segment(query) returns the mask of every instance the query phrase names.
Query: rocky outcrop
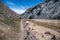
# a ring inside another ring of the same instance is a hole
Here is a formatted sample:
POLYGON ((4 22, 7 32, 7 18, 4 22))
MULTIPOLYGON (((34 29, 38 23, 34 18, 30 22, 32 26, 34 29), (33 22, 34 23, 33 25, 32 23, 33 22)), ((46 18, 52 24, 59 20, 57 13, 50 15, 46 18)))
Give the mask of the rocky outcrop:
POLYGON ((46 0, 46 1, 35 6, 36 7, 29 8, 25 11, 21 17, 27 19, 60 19, 60 0, 46 0))

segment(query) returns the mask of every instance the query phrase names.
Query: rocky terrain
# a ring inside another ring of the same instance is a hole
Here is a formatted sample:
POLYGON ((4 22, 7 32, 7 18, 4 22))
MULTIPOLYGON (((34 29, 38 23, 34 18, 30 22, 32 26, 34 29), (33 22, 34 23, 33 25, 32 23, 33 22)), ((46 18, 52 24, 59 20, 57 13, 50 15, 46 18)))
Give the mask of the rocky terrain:
POLYGON ((45 2, 39 4, 33 7, 29 8, 22 14, 21 15, 23 16, 20 16, 24 19, 60 19, 60 0, 45 0, 45 2))
POLYGON ((60 20, 48 20, 46 21, 46 20, 38 20, 38 19, 25 20, 23 19, 21 20, 21 38, 20 38, 21 40, 60 40, 60 31, 57 30, 60 30, 60 26, 59 26, 60 25, 60 20), (53 24, 56 24, 56 25, 53 25, 53 24), (46 26, 46 24, 48 25, 46 26), (51 21, 52 21, 52 22, 51 21), (41 23, 41 24, 40 24, 41 23), (58 26, 59 26, 59 27, 58 26), (53 27, 53 28, 52 28, 53 27), (56 28, 55 28, 56 27, 56 28))
POLYGON ((27 9, 24 13, 20 15, 22 19, 21 22, 21 38, 19 39, 24 40, 60 40, 60 0, 45 0, 45 2, 39 4, 33 7, 27 9))
POLYGON ((35 6, 36 7, 29 8, 22 14, 20 15, 13 11, 3 3, 1 1, 0 4, 0 40, 60 40, 60 19, 59 21, 60 17, 60 0, 46 0, 46 1, 35 6), (54 19, 56 20, 51 20, 54 19), (22 19, 21 20, 21 18, 22 18, 22 19))

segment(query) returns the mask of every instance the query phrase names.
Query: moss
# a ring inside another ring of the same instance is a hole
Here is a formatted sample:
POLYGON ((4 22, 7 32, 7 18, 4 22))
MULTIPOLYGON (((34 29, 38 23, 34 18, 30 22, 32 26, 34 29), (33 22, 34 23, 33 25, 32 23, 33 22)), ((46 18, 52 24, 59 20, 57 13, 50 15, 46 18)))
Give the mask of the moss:
POLYGON ((20 21, 15 21, 15 29, 18 30, 20 26, 20 21))

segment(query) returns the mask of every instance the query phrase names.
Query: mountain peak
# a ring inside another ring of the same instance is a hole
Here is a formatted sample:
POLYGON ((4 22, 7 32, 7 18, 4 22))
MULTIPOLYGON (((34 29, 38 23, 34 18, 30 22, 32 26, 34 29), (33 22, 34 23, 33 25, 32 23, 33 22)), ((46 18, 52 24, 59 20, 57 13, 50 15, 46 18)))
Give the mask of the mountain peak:
POLYGON ((60 1, 60 0, 45 0, 45 2, 53 1, 56 2, 60 1))

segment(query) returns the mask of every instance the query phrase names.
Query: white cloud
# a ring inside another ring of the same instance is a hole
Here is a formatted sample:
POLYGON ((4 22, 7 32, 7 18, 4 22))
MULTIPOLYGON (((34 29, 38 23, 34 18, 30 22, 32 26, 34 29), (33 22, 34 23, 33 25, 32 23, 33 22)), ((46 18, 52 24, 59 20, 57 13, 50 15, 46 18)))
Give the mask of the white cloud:
POLYGON ((25 9, 13 9, 16 13, 21 14, 25 12, 25 9))
POLYGON ((15 4, 11 2, 7 2, 7 4, 13 5, 15 4))
POLYGON ((11 9, 17 13, 20 14, 24 13, 26 11, 26 7, 22 6, 21 5, 18 9, 17 7, 11 8, 11 9))
POLYGON ((18 9, 19 8, 12 8, 12 10, 19 14, 20 14, 24 13, 26 9, 22 8, 18 9))

